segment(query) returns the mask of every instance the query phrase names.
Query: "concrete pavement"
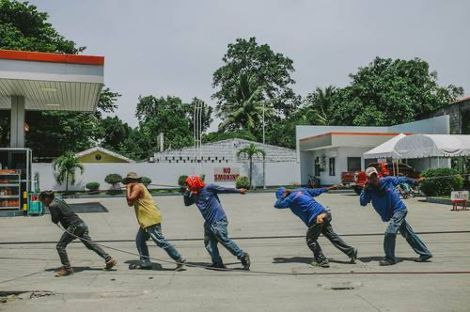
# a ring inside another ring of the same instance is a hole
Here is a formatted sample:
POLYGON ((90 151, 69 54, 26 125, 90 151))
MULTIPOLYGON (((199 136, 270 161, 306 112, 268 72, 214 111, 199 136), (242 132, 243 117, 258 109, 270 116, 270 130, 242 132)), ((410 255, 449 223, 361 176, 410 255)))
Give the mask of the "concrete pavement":
MULTIPOLYGON (((355 265, 346 263, 348 259, 321 237, 320 242, 332 265, 329 269, 314 268, 309 265, 313 257, 306 245, 304 236, 306 229, 299 219, 288 210, 273 209, 274 194, 263 194, 222 195, 221 199, 230 219, 230 233, 237 243, 251 255, 253 273, 241 271, 219 272, 198 268, 189 268, 182 272, 173 272, 174 264, 163 262, 156 263, 153 271, 129 271, 127 267, 129 262, 136 260, 136 256, 108 250, 119 262, 116 271, 102 272, 102 260, 78 242, 69 246, 69 256, 76 273, 70 277, 54 278, 52 271, 60 265, 55 249, 55 243, 61 234, 59 229, 50 222, 49 216, 33 217, 0 218, 0 291, 50 291, 30 300, 30 293, 22 294, 23 299, 14 296, 6 303, 0 303, 0 310, 15 311, 134 311, 143 310, 184 311, 298 311, 322 309, 328 311, 469 311, 470 271, 470 212, 449 212, 449 206, 421 202, 415 199, 407 200, 409 208, 408 220, 416 232, 428 232, 421 236, 434 254, 433 262, 417 263, 412 261, 416 256, 403 238, 397 238, 397 254, 403 261, 392 267, 380 267, 377 262, 383 256, 382 243, 385 226, 371 207, 359 207, 357 196, 350 194, 324 194, 318 200, 332 209, 334 230, 344 235, 345 240, 358 248, 360 261, 355 265)), ((155 197, 164 215, 163 232, 189 261, 208 265, 210 260, 203 246, 202 219, 196 207, 184 207, 181 197, 155 197)), ((110 212, 80 214, 89 225, 91 237, 110 246, 136 252, 134 242, 137 226, 133 210, 126 205, 123 198, 99 200, 110 212)), ((222 256, 230 268, 239 268, 241 264, 221 247, 222 256)), ((149 241, 151 256, 170 261, 164 252, 149 241)), ((70 202, 90 201, 85 199, 70 202)))

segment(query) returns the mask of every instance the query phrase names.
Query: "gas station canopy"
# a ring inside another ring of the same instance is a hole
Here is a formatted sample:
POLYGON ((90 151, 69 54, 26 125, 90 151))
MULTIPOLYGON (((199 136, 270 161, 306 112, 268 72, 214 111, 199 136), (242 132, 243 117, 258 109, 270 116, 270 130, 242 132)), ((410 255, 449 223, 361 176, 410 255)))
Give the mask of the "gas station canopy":
POLYGON ((98 102, 103 83, 104 56, 72 55, 20 51, 0 50, 0 109, 11 109, 11 96, 24 96, 26 110, 52 110, 75 111, 94 111, 98 102))
POLYGON ((24 147, 24 111, 31 110, 77 111, 88 112, 95 111, 103 84, 104 57, 100 56, 78 55, 4 50, 0 50, 0 109, 11 109, 11 147, 24 147))

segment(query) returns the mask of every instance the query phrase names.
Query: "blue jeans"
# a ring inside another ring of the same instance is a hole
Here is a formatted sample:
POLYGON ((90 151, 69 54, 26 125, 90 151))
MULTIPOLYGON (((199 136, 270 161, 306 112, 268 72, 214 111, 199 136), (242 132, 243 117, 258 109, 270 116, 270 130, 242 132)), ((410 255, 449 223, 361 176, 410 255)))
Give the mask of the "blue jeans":
POLYGON ((204 224, 204 241, 205 247, 211 257, 213 264, 221 264, 223 263, 217 246, 219 242, 231 253, 239 259, 246 253, 241 249, 238 246, 235 242, 228 237, 228 229, 227 231, 228 222, 226 218, 211 224, 204 224))
POLYGON ((177 262, 181 261, 182 257, 173 245, 166 240, 162 233, 161 224, 157 224, 148 227, 144 229, 140 228, 137 233, 136 240, 136 244, 140 257, 141 266, 151 266, 151 262, 149 258, 149 254, 148 247, 146 242, 150 237, 155 242, 157 246, 165 250, 171 258, 177 262))
POLYGON ((385 259, 390 262, 394 263, 396 262, 395 251, 396 237, 398 230, 415 252, 421 256, 430 256, 431 253, 424 243, 413 230, 411 226, 406 222, 405 218, 407 214, 407 209, 395 211, 390 221, 385 233, 384 242, 385 259))

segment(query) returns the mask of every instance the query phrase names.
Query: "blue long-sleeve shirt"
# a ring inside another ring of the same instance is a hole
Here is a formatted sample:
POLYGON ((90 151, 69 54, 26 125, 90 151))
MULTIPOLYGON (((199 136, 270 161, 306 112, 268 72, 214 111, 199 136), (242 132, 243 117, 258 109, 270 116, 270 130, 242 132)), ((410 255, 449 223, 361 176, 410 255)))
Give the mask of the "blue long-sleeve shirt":
POLYGON ((281 209, 286 208, 290 208, 292 212, 300 218, 307 226, 310 226, 317 221, 316 220, 317 216, 327 211, 324 207, 313 198, 317 196, 328 191, 328 189, 324 188, 314 189, 310 189, 302 188, 293 190, 287 197, 283 197, 284 188, 280 188, 276 193, 277 200, 274 205, 275 208, 281 209))
POLYGON ((239 189, 223 187, 213 184, 209 184, 202 188, 198 194, 193 194, 188 191, 184 194, 184 202, 186 206, 191 206, 189 205, 195 204, 199 210, 204 219, 206 223, 211 224, 226 218, 226 214, 221 205, 220 200, 217 194, 220 193, 240 193, 239 189))
POLYGON ((390 176, 379 179, 379 187, 372 187, 364 188, 360 195, 360 205, 365 206, 369 203, 371 203, 376 212, 380 215, 382 220, 386 222, 390 220, 394 212, 407 209, 405 204, 402 200, 396 186, 402 183, 416 184, 415 180, 405 177, 394 177, 390 176))

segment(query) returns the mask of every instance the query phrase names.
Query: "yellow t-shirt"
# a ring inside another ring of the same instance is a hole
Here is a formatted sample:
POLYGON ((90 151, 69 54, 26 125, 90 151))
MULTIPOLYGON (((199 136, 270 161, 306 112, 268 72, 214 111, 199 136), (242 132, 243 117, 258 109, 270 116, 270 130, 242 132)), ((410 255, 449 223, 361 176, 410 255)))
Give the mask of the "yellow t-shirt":
POLYGON ((140 198, 134 203, 134 207, 137 220, 140 226, 145 229, 150 226, 161 223, 162 219, 160 211, 157 205, 153 199, 151 195, 145 186, 143 186, 144 195, 140 198))

